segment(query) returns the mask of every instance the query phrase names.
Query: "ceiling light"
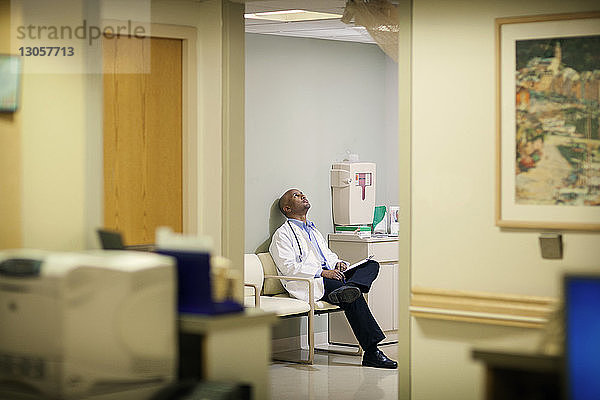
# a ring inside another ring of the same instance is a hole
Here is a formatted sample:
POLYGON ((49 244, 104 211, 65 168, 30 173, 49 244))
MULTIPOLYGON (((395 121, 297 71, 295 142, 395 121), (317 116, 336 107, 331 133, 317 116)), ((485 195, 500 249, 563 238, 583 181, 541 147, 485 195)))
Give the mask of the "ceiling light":
POLYGON ((321 20, 328 19, 340 19, 343 15, 302 10, 280 10, 282 11, 261 12, 257 13, 245 14, 244 17, 248 19, 260 19, 284 22, 299 21, 321 20))

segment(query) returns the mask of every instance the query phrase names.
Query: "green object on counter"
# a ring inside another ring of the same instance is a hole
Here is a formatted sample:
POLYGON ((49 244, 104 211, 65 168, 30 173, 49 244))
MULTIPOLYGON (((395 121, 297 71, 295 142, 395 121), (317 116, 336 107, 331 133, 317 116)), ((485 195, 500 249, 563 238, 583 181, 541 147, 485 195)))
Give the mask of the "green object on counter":
POLYGON ((377 226, 385 217, 386 215, 386 206, 376 206, 374 212, 373 227, 377 226))
POLYGON ((360 232, 371 231, 371 227, 367 225, 352 225, 350 226, 335 226, 335 232, 353 232, 358 231, 360 232))

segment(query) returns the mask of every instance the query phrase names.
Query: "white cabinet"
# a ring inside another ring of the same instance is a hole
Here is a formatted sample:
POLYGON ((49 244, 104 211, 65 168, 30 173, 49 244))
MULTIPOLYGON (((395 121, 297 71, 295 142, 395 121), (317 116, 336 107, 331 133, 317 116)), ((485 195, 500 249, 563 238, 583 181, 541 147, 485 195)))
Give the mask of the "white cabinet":
MULTIPOLYGON (((374 255, 374 260, 378 261, 380 265, 379 275, 373 284, 369 293, 366 297, 370 308, 386 337, 382 343, 387 343, 397 341, 397 330, 398 326, 397 315, 397 308, 398 294, 397 290, 398 268, 398 237, 381 237, 361 238, 355 235, 345 234, 329 234, 329 248, 342 259, 352 263, 359 261, 370 255, 374 255)), ((346 344, 357 345, 357 342, 351 330, 343 313, 330 313, 329 318, 329 342, 333 344, 346 344)))

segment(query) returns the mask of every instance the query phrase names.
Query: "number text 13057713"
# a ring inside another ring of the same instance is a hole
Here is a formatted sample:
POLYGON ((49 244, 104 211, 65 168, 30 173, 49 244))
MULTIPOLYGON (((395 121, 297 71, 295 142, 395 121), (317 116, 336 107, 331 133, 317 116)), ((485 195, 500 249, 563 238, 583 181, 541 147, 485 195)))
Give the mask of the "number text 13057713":
POLYGON ((73 47, 58 47, 43 46, 39 47, 20 47, 19 50, 21 56, 73 56, 75 53, 73 47))

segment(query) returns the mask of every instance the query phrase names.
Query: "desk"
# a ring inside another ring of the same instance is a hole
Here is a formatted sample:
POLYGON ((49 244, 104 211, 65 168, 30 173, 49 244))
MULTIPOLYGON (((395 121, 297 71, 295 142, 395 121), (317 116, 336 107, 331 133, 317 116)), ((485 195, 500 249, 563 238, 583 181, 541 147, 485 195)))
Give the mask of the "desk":
POLYGON ((531 400, 535 399, 554 400, 562 400, 563 392, 562 372, 563 357, 558 355, 545 355, 537 351, 534 344, 517 343, 512 346, 506 345, 481 347, 475 348, 472 352, 472 357, 483 362, 486 368, 486 400, 531 400))
POLYGON ((218 316, 209 316, 193 314, 183 314, 179 316, 180 379, 197 378, 214 381, 225 381, 252 384, 253 399, 270 399, 269 367, 271 360, 271 326, 278 320, 274 313, 266 313, 257 309, 248 309, 241 313, 226 314, 218 316))

